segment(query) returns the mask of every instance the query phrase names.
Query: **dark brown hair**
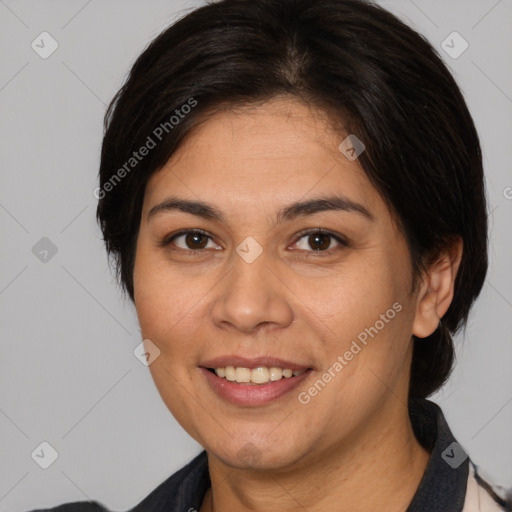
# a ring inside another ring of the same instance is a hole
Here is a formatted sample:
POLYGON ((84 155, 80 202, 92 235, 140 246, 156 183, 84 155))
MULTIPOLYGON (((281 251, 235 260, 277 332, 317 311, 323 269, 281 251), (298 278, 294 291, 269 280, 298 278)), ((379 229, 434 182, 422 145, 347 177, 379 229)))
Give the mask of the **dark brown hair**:
POLYGON ((161 168, 197 124, 218 107, 251 105, 281 95, 291 95, 329 114, 334 127, 356 135, 367 147, 359 158, 360 165, 395 215, 409 245, 415 278, 424 270, 426 260, 440 251, 453 236, 461 236, 465 248, 456 281, 454 298, 438 329, 427 339, 415 339, 409 397, 428 397, 444 383, 452 368, 454 353, 452 335, 466 322, 471 306, 483 286, 487 268, 487 218, 481 152, 477 132, 459 87, 430 43, 392 14, 371 2, 360 0, 220 0, 190 12, 159 35, 136 60, 123 87, 117 93, 107 110, 99 176, 97 217, 102 230, 108 254, 114 258, 117 275, 125 291, 134 299, 133 276, 135 250, 145 186, 150 176, 161 168))

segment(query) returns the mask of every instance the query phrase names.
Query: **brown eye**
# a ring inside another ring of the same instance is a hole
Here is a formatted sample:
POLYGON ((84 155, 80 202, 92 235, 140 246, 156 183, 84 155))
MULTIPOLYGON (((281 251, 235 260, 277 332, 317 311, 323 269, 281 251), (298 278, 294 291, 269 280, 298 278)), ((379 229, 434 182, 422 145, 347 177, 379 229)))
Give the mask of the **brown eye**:
POLYGON ((187 248, 194 249, 201 249, 205 247, 207 243, 207 239, 208 237, 200 233, 193 232, 185 235, 185 243, 187 248))
POLYGON ((297 247, 302 251, 309 252, 329 252, 332 250, 340 249, 348 246, 348 243, 341 237, 327 231, 317 230, 313 231, 303 232, 302 234, 296 243, 297 247), (335 243, 333 244, 333 239, 335 243))
POLYGON ((308 241, 309 245, 315 250, 326 250, 329 248, 331 240, 330 241, 330 236, 323 234, 313 234, 308 236, 308 241))
POLYGON ((160 245, 163 247, 170 246, 174 246, 181 250, 188 251, 200 251, 206 248, 219 248, 213 242, 212 238, 205 232, 194 230, 183 230, 163 240, 160 245), (212 245, 208 246, 209 241, 212 245))

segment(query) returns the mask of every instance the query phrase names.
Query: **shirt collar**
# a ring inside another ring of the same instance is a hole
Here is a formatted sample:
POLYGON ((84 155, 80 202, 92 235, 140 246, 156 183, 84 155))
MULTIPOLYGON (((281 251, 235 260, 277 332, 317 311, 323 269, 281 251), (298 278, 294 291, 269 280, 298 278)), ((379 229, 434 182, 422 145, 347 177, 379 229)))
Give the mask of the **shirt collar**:
POLYGON ((466 453, 456 441, 439 406, 429 400, 412 400, 409 404, 409 414, 414 432, 418 440, 431 454, 424 475, 409 507, 406 512, 419 512, 427 510, 431 512, 440 512, 449 510, 455 512, 462 511, 465 499, 469 467, 469 460, 466 453))

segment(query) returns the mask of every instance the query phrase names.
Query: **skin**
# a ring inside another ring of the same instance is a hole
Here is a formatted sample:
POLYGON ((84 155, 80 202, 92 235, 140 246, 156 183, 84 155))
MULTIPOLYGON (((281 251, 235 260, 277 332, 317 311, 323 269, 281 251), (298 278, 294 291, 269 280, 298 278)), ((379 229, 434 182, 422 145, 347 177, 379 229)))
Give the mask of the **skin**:
POLYGON ((356 161, 349 161, 337 148, 346 135, 335 132, 321 112, 291 98, 281 97, 256 107, 219 112, 195 129, 162 169, 152 176, 146 187, 137 246, 134 273, 135 304, 143 337, 152 341, 161 352, 149 368, 162 399, 182 427, 207 450, 212 486, 205 497, 201 511, 358 511, 377 510, 395 512, 406 509, 422 478, 429 456, 413 435, 406 404, 412 351, 411 335, 427 336, 434 331, 452 299, 454 281, 463 247, 457 242, 434 263, 413 289, 410 255, 405 240, 385 204, 356 161), (205 360, 232 353, 250 357, 269 355, 311 366, 314 370, 300 388, 269 404, 255 407, 239 407, 222 399, 211 388, 198 366, 205 360), (366 328, 371 326, 397 302, 403 307, 306 406, 298 401, 298 392, 308 390, 366 328), (277 222, 277 211, 291 203, 333 194, 341 194, 366 208, 373 219, 353 211, 326 211, 277 222), (171 195, 211 203, 226 216, 224 223, 177 210, 160 212, 148 219, 148 211, 171 195), (250 264, 237 254, 236 247, 250 235, 262 247, 262 254, 250 264), (162 248, 158 243, 181 229, 203 229, 211 236, 189 241, 183 235, 162 248), (301 230, 321 228, 347 239, 348 247, 325 235, 317 244, 301 230), (254 456, 241 457, 242 448, 254 456))

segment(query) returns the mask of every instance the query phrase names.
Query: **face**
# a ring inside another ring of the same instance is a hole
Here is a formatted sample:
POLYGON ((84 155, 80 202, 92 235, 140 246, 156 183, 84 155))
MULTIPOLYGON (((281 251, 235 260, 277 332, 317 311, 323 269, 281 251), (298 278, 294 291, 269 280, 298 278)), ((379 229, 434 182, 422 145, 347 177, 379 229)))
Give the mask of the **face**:
POLYGON ((335 133, 321 113, 291 99, 276 99, 262 106, 218 113, 195 129, 163 168, 152 176, 146 187, 137 246, 134 273, 135 305, 148 352, 160 351, 149 367, 162 399, 183 428, 211 454, 233 467, 276 468, 304 464, 349 443, 384 424, 397 409, 397 396, 406 402, 411 354, 411 331, 415 315, 410 258, 407 245, 383 200, 365 176, 356 159, 351 161, 338 147, 346 136, 335 133), (272 368, 290 369, 300 373, 289 378, 272 368), (230 367, 221 378, 208 369, 230 367), (236 382, 272 378, 268 383, 236 382))

